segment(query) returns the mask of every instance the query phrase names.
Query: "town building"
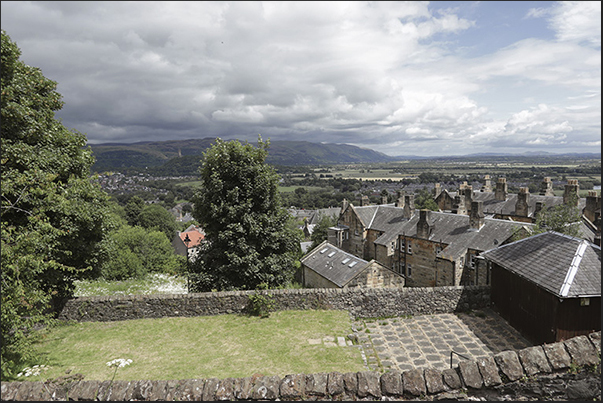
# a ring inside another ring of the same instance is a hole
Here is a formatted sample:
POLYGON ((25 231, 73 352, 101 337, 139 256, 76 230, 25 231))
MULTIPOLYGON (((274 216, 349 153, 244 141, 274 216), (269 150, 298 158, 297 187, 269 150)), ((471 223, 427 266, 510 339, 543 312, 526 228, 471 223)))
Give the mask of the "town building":
POLYGON ((405 277, 405 285, 415 287, 449 286, 483 284, 489 284, 490 279, 487 270, 481 270, 476 263, 477 256, 483 251, 512 242, 516 237, 527 236, 534 224, 484 217, 482 201, 473 201, 470 215, 414 209, 414 195, 402 195, 395 204, 356 206, 346 202, 338 221, 338 225, 329 229, 329 242, 347 252, 365 260, 374 260, 405 277))
POLYGON ((177 255, 186 256, 192 261, 196 258, 200 246, 205 238, 205 233, 202 228, 193 224, 188 227, 185 231, 177 232, 172 241, 172 245, 177 255))
POLYGON ((306 288, 346 288, 361 287, 368 288, 391 287, 404 287, 404 277, 374 260, 367 261, 344 251, 325 241, 301 258, 302 270, 302 285, 306 288))

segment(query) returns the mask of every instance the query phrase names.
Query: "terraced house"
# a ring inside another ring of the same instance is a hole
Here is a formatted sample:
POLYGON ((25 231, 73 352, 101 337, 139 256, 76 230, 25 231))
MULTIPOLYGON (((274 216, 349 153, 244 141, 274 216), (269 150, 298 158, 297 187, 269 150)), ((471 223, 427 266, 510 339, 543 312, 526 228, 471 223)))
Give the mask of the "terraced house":
POLYGON ((492 189, 490 176, 486 174, 484 186, 478 191, 473 190, 472 186, 462 183, 457 192, 450 192, 446 190, 441 190, 440 184, 435 183, 434 194, 434 200, 441 211, 447 211, 459 214, 470 214, 473 201, 483 201, 483 211, 485 215, 495 218, 531 223, 535 222, 540 211, 560 205, 569 205, 576 206, 583 214, 580 231, 583 238, 596 243, 600 242, 600 227, 601 199, 596 190, 589 191, 586 198, 579 198, 579 184, 577 180, 571 178, 564 186, 564 192, 562 196, 554 196, 551 179, 546 176, 541 184, 539 194, 531 194, 527 187, 520 188, 518 193, 509 193, 505 177, 498 178, 494 189, 492 189))
POLYGON ((404 195, 395 204, 354 206, 345 201, 338 221, 338 225, 329 229, 329 243, 343 250, 368 261, 373 259, 405 277, 405 286, 418 287, 489 284, 490 280, 486 266, 478 264, 478 253, 512 242, 515 232, 528 234, 533 224, 485 217, 483 210, 483 201, 472 201, 470 215, 414 209, 414 195, 404 195))

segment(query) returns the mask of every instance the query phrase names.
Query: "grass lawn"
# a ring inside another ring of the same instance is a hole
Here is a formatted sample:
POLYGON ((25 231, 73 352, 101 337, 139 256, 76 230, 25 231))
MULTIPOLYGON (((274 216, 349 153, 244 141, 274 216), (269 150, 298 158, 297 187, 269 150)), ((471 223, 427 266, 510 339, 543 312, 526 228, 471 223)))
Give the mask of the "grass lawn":
POLYGON ((350 315, 344 311, 313 311, 283 311, 271 313, 269 318, 250 317, 241 315, 227 315, 187 318, 146 319, 114 322, 90 322, 67 324, 42 332, 42 340, 35 346, 45 359, 38 364, 48 364, 51 368, 36 379, 19 378, 23 380, 38 380, 58 377, 70 370, 71 374, 82 373, 86 380, 109 380, 113 375, 114 368, 109 368, 106 363, 116 358, 131 359, 133 364, 117 370, 115 379, 126 380, 168 380, 204 378, 248 377, 256 373, 282 376, 297 373, 313 373, 337 371, 344 373, 366 370, 359 348, 353 346, 339 347, 328 347, 323 344, 310 344, 307 339, 321 339, 326 336, 345 336, 351 332, 350 315))

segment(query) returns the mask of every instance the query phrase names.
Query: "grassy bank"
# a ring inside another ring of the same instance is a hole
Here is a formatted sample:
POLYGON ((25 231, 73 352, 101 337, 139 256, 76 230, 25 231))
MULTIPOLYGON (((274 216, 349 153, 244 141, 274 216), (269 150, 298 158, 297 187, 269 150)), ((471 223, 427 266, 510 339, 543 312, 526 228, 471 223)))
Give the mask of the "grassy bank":
POLYGON ((365 370, 359 348, 350 346, 342 347, 327 347, 324 343, 310 344, 308 339, 321 339, 326 336, 345 336, 351 332, 351 323, 347 311, 282 311, 273 313, 267 318, 251 317, 239 315, 224 315, 209 317, 148 319, 116 322, 94 322, 67 324, 45 331, 41 340, 36 347, 45 359, 38 364, 49 365, 50 369, 34 379, 22 377, 21 380, 35 380, 55 378, 68 372, 72 374, 81 373, 89 380, 108 380, 113 376, 114 368, 107 367, 106 363, 117 358, 132 359, 131 365, 118 369, 115 378, 123 380, 149 379, 156 380, 206 378, 247 377, 256 373, 282 376, 293 373, 352 372, 365 370))

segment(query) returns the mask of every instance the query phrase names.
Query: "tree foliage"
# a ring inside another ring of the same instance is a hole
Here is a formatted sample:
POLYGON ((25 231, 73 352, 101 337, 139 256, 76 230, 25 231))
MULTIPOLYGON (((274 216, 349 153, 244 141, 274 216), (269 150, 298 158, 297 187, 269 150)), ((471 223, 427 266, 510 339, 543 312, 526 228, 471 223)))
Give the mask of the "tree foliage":
POLYGON ((269 143, 259 139, 257 148, 248 143, 242 144, 238 141, 224 141, 219 139, 205 152, 201 170, 202 189, 195 198, 193 215, 204 229, 206 240, 191 268, 193 274, 192 289, 199 291, 241 289, 254 289, 263 282, 270 287, 282 286, 292 280, 296 255, 299 251, 300 235, 288 222, 292 219, 282 206, 278 189, 279 176, 271 166, 265 163, 269 143))
POLYGON ((164 233, 158 230, 150 230, 137 226, 125 225, 110 234, 107 240, 107 258, 100 267, 100 276, 107 280, 121 280, 133 278, 141 278, 150 273, 159 272, 174 274, 182 271, 185 262, 179 256, 175 254, 170 242, 164 233))
POLYGON ((552 207, 543 206, 543 208, 538 214, 535 223, 535 227, 534 234, 541 233, 548 231, 553 231, 575 237, 580 237, 581 212, 577 204, 578 198, 576 195, 572 195, 567 203, 560 204, 552 207))
POLYGON ((2 116, 1 171, 2 186, 1 191, 2 260, 1 265, 2 308, 1 335, 2 379, 10 377, 19 363, 31 356, 30 343, 31 329, 34 323, 50 319, 47 308, 60 309, 62 300, 72 295, 73 279, 100 261, 103 235, 112 226, 107 207, 109 198, 89 177, 93 157, 83 134, 66 129, 55 117, 54 113, 62 107, 61 95, 55 91, 56 83, 44 77, 40 69, 29 66, 19 60, 21 52, 5 31, 1 33, 1 112, 2 116))
POLYGON ((328 228, 337 225, 337 217, 329 215, 326 215, 321 217, 318 223, 315 227, 311 235, 311 239, 312 243, 309 249, 310 250, 315 248, 324 241, 328 239, 328 228))

